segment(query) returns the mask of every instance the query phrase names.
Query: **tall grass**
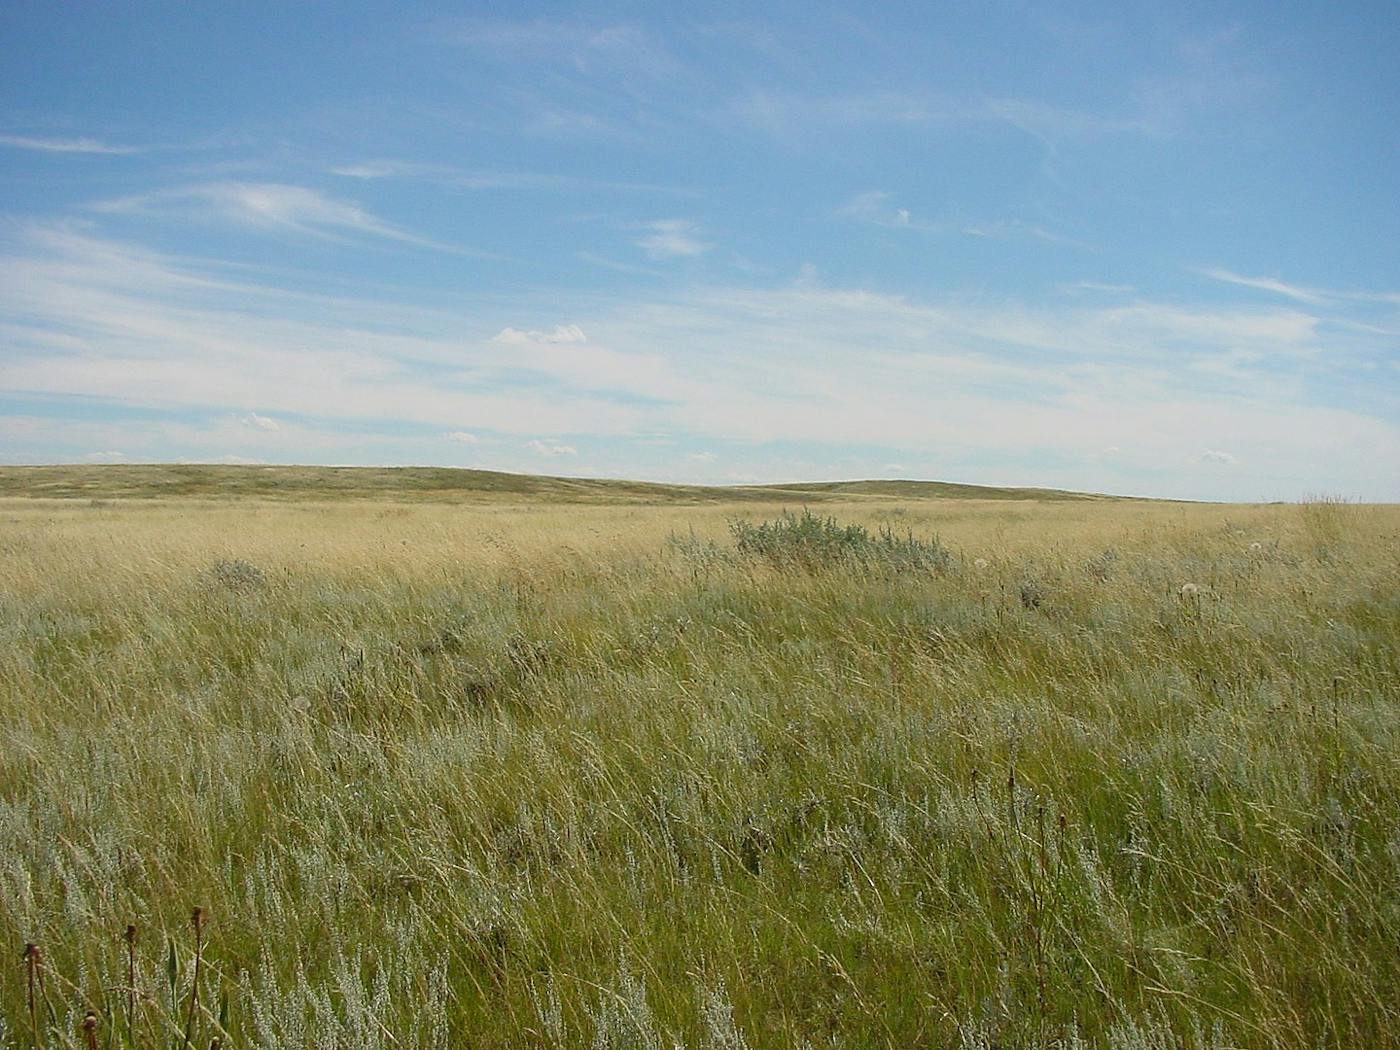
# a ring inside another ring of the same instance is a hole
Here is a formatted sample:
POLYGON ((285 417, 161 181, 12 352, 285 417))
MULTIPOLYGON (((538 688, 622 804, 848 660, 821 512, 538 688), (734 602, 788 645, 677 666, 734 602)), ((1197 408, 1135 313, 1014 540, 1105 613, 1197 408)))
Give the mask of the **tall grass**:
POLYGON ((377 506, 10 505, 0 524, 0 889, 0 1046, 330 1047, 1386 1046, 1400 1039, 1400 514, 1368 507, 1192 508, 1102 505, 908 505, 898 517, 905 535, 865 530, 894 508, 857 503, 810 521, 733 508, 401 509, 377 506))

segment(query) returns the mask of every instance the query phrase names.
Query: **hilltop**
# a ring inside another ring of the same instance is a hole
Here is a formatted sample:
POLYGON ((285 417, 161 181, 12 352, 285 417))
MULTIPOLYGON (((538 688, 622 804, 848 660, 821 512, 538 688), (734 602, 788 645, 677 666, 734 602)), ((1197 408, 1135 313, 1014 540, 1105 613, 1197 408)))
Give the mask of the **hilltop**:
POLYGON ((0 466, 0 497, 63 499, 244 498, 284 500, 357 499, 439 502, 509 502, 528 501, 643 504, 799 501, 810 504, 840 498, 999 500, 1103 500, 1111 497, 1046 489, 984 486, 927 481, 866 480, 768 485, 706 486, 516 474, 483 470, 431 467, 358 467, 203 465, 191 464, 143 465, 0 466))

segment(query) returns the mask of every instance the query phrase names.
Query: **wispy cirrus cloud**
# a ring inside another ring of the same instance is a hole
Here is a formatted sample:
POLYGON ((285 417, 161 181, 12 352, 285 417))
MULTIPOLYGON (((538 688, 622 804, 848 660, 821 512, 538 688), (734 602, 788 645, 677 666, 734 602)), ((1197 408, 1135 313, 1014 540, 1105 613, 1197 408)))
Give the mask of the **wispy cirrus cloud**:
POLYGON ((506 345, 539 344, 549 345, 587 343, 587 336, 578 325, 569 325, 557 325, 549 330, 522 330, 510 327, 506 327, 493 338, 493 342, 506 345))
POLYGON ((1321 304, 1331 297, 1316 290, 1289 284, 1277 279, 1265 277, 1249 277, 1237 274, 1223 268, 1213 267, 1201 271, 1205 276, 1220 282, 1274 293, 1296 301, 1312 305, 1321 304))
POLYGON ((594 24, 545 19, 523 20, 497 19, 458 19, 440 23, 435 33, 443 42, 472 47, 493 60, 514 63, 524 60, 543 66, 560 66, 579 75, 645 75, 651 77, 675 77, 684 67, 661 38, 642 26, 631 23, 594 24))
POLYGON ((556 442, 535 439, 525 443, 526 448, 538 455, 548 457, 571 456, 577 456, 577 449, 572 446, 556 442))
POLYGON ((1396 305, 1400 305, 1400 292, 1378 292, 1362 290, 1344 290, 1312 288, 1290 283, 1271 277, 1256 277, 1244 276, 1220 267, 1210 267, 1199 271, 1205 276, 1220 282, 1272 293, 1310 305, 1318 305, 1343 301, 1396 305))
POLYGON ((942 225, 917 219, 908 208, 892 206, 889 192, 879 190, 872 190, 857 194, 838 210, 839 215, 886 228, 908 230, 927 233, 940 233, 945 231, 942 225))
POLYGON ((331 196, 305 186, 268 182, 220 181, 195 184, 99 202, 91 206, 97 211, 112 214, 136 214, 203 222, 213 217, 225 223, 268 231, 323 237, 354 235, 385 239, 439 251, 459 253, 465 250, 423 237, 376 217, 357 203, 331 196))
MULTIPOLYGON (((764 288, 709 287, 615 300, 538 303, 530 313, 568 309, 571 324, 524 330, 503 355, 490 299, 464 301, 456 311, 428 311, 390 302, 291 294, 271 283, 221 281, 172 257, 72 234, 13 243, 5 254, 0 317, 8 318, 0 356, 0 393, 11 399, 119 404, 130 410, 208 417, 209 433, 143 434, 136 423, 112 422, 71 451, 208 447, 209 453, 347 460, 366 431, 376 433, 376 446, 422 463, 464 433, 494 435, 472 454, 489 458, 502 448, 563 459, 582 448, 670 437, 690 442, 673 457, 683 465, 687 452, 724 447, 726 460, 761 473, 765 447, 801 444, 812 474, 854 445, 872 449, 870 463, 922 463, 935 454, 944 471, 974 480, 1012 480, 1194 496, 1226 495, 1248 482, 1253 494, 1287 498, 1321 485, 1381 496, 1400 474, 1400 405, 1362 387, 1366 374, 1337 368, 1388 361, 1391 343, 1361 331, 1344 336, 1327 312, 1227 304, 1034 302, 943 297, 916 299, 807 282, 764 288), (246 424, 249 404, 265 419, 299 421, 273 430, 246 424), (1202 457, 1202 448, 1236 456, 1234 470, 1202 457), (1036 474, 1048 456, 1056 463, 1053 474, 1036 474)), ((40 435, 57 448, 79 440, 56 425, 40 435)), ((14 436, 15 448, 34 448, 39 430, 14 436)))
POLYGON ((1017 219, 1001 219, 986 221, 966 221, 959 223, 931 222, 915 214, 910 208, 895 206, 889 193, 880 189, 858 193, 838 210, 838 215, 887 229, 935 235, 955 231, 967 236, 992 239, 1029 238, 1077 247, 1086 247, 1081 241, 1053 232, 1040 225, 1017 219))
POLYGON ((67 154, 122 155, 134 154, 140 151, 136 147, 113 144, 89 137, 69 138, 41 137, 5 134, 0 134, 0 146, 37 152, 67 154))
POLYGON ((641 227, 647 232, 634 242, 652 258, 660 260, 697 257, 713 247, 700 239, 698 224, 690 220, 678 219, 664 219, 647 222, 641 227))
POLYGON ((466 168, 410 161, 377 159, 331 166, 326 170, 329 174, 365 182, 393 179, 416 181, 454 189, 473 191, 514 191, 569 192, 597 190, 694 196, 696 191, 689 188, 647 183, 589 178, 568 174, 466 168))
POLYGON ((466 190, 564 190, 605 185, 565 175, 505 171, 471 170, 442 165, 396 160, 371 160, 329 167, 328 173, 340 177, 365 181, 396 179, 419 181, 466 190))
POLYGON ((921 91, 860 91, 841 94, 805 94, 781 90, 757 89, 729 100, 727 113, 741 123, 754 128, 785 135, 825 128, 870 125, 950 125, 1004 124, 1046 141, 1120 134, 1150 134, 1153 126, 1139 117, 1103 115, 1035 100, 1010 97, 953 96, 921 91))

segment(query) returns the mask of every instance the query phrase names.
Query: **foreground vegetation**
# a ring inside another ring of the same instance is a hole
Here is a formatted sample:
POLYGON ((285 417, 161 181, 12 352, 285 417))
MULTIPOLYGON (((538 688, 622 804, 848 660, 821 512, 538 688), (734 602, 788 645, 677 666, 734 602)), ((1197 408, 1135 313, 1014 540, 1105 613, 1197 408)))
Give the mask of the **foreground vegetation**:
POLYGON ((784 519, 777 505, 459 507, 368 503, 0 502, 0 1046, 444 1047, 1067 1047, 1386 1046, 1400 1037, 1400 512, 1324 503, 1272 508, 1177 507, 1135 503, 889 502, 866 499, 784 519))

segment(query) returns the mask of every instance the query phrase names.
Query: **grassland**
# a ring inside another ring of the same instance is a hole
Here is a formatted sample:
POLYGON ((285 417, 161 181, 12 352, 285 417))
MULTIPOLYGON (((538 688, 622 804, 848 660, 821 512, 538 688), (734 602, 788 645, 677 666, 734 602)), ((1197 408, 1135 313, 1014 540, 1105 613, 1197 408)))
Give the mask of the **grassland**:
POLYGON ((956 499, 909 490, 573 495, 457 484, 450 497, 394 494, 370 478, 229 497, 203 474, 182 491, 125 467, 105 480, 0 472, 0 710, 0 1046, 84 1046, 87 1010, 97 1046, 436 1047, 1381 1047, 1400 1040, 1400 509, 1327 503, 1241 508, 1101 500, 956 499), (842 521, 938 541, 939 558, 756 555, 736 545, 731 520, 767 521, 805 501, 842 521))
POLYGON ((630 504, 749 503, 781 500, 817 503, 836 498, 874 497, 912 499, 942 498, 1047 501, 1101 499, 1105 497, 1049 490, 903 481, 860 481, 715 487, 529 475, 454 468, 377 468, 176 464, 172 465, 136 465, 0 467, 0 497, 117 499, 194 498, 229 500, 253 498, 284 501, 372 499, 400 502, 514 503, 519 502, 630 504))

